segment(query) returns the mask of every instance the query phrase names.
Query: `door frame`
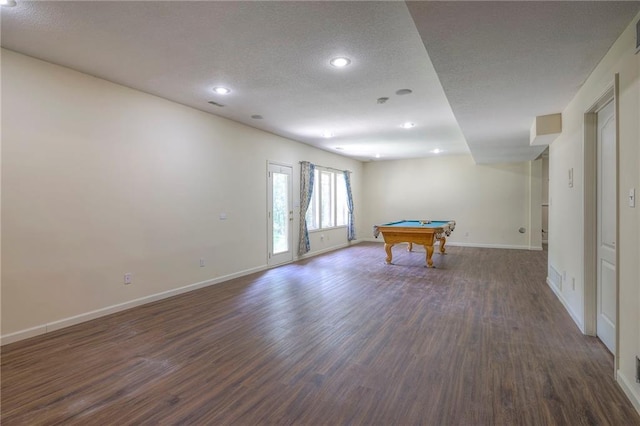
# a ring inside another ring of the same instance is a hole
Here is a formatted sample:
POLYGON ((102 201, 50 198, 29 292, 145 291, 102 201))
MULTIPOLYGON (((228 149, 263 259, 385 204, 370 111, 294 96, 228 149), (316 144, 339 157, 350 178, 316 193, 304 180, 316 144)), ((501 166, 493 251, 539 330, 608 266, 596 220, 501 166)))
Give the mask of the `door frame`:
MULTIPOLYGON (((583 256, 584 302, 584 333, 593 336, 597 336, 597 235, 594 231, 597 227, 597 112, 610 102, 614 101, 616 151, 615 155, 616 169, 616 191, 615 195, 616 203, 616 241, 619 241, 619 165, 619 76, 616 72, 613 81, 587 110, 584 114, 583 169, 584 232, 583 256)), ((619 340, 620 318, 619 275, 616 269, 616 321, 614 363, 614 374, 618 370, 619 360, 619 340)), ((616 247, 616 265, 619 265, 619 251, 616 247)))
POLYGON ((267 266, 271 267, 293 262, 294 253, 293 246, 294 237, 293 220, 292 221, 294 208, 293 205, 294 200, 293 193, 293 165, 281 162, 277 162, 268 160, 266 169, 267 177, 267 207, 266 205, 267 215, 267 266), (291 178, 289 184, 289 207, 290 213, 288 240, 289 238, 289 251, 292 257, 279 262, 272 262, 273 239, 272 230, 272 220, 271 216, 272 208, 272 179, 270 175, 271 166, 280 167, 285 167, 291 169, 291 178))

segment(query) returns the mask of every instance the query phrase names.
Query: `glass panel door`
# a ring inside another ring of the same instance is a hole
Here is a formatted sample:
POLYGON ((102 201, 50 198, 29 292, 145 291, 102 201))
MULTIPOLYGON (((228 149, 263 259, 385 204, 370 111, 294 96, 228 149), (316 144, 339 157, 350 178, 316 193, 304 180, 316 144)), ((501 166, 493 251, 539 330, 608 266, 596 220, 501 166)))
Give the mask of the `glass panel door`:
POLYGON ((268 254, 268 265, 274 265, 286 262, 292 261, 293 257, 292 242, 292 225, 293 221, 292 198, 292 168, 288 166, 271 163, 269 163, 268 178, 269 185, 268 192, 268 233, 269 237, 268 254))

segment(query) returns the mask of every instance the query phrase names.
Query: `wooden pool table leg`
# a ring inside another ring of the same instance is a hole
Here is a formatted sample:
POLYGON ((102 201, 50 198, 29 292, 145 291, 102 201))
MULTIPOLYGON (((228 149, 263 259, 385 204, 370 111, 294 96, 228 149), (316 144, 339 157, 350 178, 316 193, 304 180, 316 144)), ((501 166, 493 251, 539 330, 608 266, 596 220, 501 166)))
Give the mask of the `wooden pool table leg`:
POLYGON ((384 247, 387 255, 386 259, 385 259, 387 264, 391 264, 392 260, 392 253, 391 248, 392 248, 394 244, 389 244, 385 243, 384 247))
POLYGON ((442 237, 441 239, 440 237, 440 249, 439 249, 441 254, 445 254, 445 247, 446 237, 442 237))
POLYGON ((428 268, 432 268, 434 267, 433 264, 432 257, 434 250, 434 249, 433 245, 424 245, 426 253, 426 260, 427 266, 428 268))
POLYGON ((409 242, 408 244, 407 251, 411 252, 412 250, 413 243, 409 242))

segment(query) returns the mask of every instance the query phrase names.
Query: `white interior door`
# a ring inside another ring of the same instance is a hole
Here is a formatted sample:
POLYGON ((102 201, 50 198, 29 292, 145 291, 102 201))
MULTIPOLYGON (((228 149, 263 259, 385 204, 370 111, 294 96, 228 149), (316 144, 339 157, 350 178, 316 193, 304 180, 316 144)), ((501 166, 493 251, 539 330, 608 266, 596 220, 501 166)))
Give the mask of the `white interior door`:
POLYGON ((616 223, 617 219, 616 174, 616 132, 614 103, 610 102, 597 113, 597 263, 597 317, 596 324, 598 336, 611 352, 615 354, 617 305, 616 286, 616 223))
POLYGON ((268 163, 268 265, 275 265, 292 261, 293 259, 293 237, 292 226, 293 222, 292 193, 292 167, 273 163, 268 163))

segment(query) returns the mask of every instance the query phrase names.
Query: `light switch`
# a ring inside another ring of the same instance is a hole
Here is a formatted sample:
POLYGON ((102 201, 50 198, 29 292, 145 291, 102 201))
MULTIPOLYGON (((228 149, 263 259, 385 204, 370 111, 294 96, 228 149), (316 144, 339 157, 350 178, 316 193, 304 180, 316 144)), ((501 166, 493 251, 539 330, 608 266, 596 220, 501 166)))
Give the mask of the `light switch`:
POLYGON ((573 186, 574 181, 573 177, 574 173, 573 172, 573 168, 570 168, 568 171, 568 184, 569 188, 572 188, 573 186))
POLYGON ((629 207, 635 207, 635 188, 631 188, 629 191, 628 203, 629 207))
POLYGON ((227 218, 227 214, 223 212, 224 213, 220 213, 219 218, 221 220, 226 220, 227 218))

